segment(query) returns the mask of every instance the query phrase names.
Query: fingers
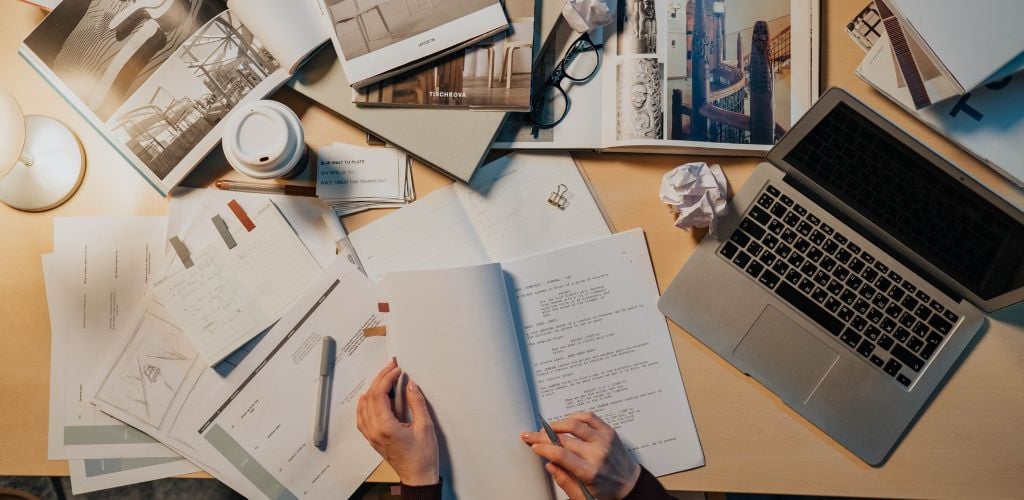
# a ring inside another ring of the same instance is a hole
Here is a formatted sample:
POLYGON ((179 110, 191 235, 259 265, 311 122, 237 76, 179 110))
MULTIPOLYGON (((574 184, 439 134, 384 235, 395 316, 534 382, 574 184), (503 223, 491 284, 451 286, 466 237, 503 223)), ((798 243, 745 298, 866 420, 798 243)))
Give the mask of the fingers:
POLYGON ((405 395, 412 415, 412 426, 422 429, 433 428, 433 423, 429 411, 426 400, 420 388, 413 380, 409 379, 406 385, 405 395))
POLYGON ((544 466, 548 473, 552 476, 556 483, 566 494, 571 499, 585 498, 577 482, 571 477, 567 471, 555 464, 549 462, 544 466))
POLYGON ((569 419, 562 420, 553 422, 550 424, 553 430, 559 433, 569 433, 581 440, 589 442, 598 436, 593 428, 579 420, 569 419))
POLYGON ((546 443, 531 444, 531 450, 539 456, 559 466, 575 476, 580 477, 586 473, 588 467, 586 462, 579 456, 565 448, 546 443))
POLYGON ((388 393, 395 384, 400 376, 402 371, 399 367, 395 366, 389 371, 380 375, 375 379, 370 388, 365 395, 368 403, 370 416, 381 421, 398 421, 393 409, 388 393))
POLYGON ((566 420, 572 420, 583 423, 597 431, 609 432, 608 431, 614 432, 614 429, 602 420, 593 412, 578 412, 580 413, 575 413, 566 418, 566 420))
POLYGON ((531 445, 535 444, 542 443, 550 444, 550 440, 545 432, 536 431, 538 432, 525 432, 521 433, 521 438, 526 444, 531 445))

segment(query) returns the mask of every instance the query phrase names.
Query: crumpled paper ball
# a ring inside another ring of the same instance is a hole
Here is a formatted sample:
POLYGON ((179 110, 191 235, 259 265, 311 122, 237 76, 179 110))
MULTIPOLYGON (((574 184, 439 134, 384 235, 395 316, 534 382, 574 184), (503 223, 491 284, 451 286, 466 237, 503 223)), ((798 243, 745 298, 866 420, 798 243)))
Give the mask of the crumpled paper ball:
POLYGON ((727 182, 719 164, 709 165, 703 162, 693 162, 678 166, 663 177, 660 192, 661 201, 671 206, 673 213, 678 214, 675 225, 684 229, 696 227, 708 227, 712 234, 716 234, 716 221, 728 213, 727 196, 727 182))
POLYGON ((574 31, 582 33, 588 32, 595 28, 609 24, 612 20, 612 16, 607 6, 603 0, 567 0, 562 10, 562 15, 574 31))

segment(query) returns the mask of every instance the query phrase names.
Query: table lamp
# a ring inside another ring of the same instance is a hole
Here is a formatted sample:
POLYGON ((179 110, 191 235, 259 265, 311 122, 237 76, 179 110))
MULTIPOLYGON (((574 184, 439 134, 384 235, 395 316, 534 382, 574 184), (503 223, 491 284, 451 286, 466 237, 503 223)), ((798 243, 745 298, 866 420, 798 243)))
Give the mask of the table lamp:
POLYGON ((15 98, 7 90, 0 89, 0 201, 16 209, 35 212, 52 209, 67 201, 77 190, 84 176, 84 155, 77 137, 62 123, 52 118, 35 115, 24 116, 15 98))

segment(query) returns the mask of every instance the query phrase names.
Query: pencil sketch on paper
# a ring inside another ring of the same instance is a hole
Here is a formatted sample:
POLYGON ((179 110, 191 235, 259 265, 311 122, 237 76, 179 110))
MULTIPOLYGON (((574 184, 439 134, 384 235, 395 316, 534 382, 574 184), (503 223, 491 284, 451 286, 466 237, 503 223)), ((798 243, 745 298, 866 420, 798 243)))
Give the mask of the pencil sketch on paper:
POLYGON ((153 426, 159 425, 193 364, 198 361, 198 353, 194 350, 182 331, 169 321, 166 314, 161 314, 162 308, 156 304, 144 313, 123 352, 100 387, 97 398, 128 413, 153 426))
POLYGON ((655 58, 624 59, 618 66, 617 79, 617 136, 618 140, 629 139, 663 139, 664 112, 662 107, 663 77, 663 65, 655 58))

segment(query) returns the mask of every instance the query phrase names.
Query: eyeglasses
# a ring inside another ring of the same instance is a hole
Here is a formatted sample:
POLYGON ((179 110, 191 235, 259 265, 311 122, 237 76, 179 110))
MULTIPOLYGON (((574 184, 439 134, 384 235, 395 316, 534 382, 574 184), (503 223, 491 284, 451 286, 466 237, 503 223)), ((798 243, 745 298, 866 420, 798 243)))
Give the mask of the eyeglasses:
POLYGON ((561 83, 566 78, 577 83, 584 83, 595 75, 601 61, 601 44, 594 44, 588 33, 584 33, 572 44, 563 59, 559 62, 540 88, 532 95, 530 115, 535 135, 538 129, 545 129, 555 127, 567 116, 571 103, 566 90, 562 88, 561 83))

